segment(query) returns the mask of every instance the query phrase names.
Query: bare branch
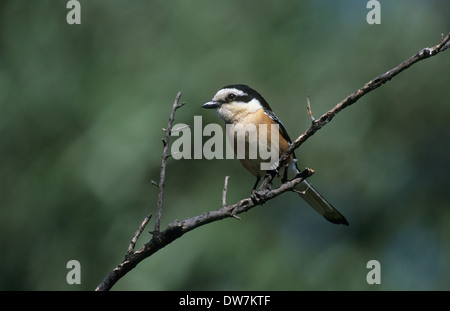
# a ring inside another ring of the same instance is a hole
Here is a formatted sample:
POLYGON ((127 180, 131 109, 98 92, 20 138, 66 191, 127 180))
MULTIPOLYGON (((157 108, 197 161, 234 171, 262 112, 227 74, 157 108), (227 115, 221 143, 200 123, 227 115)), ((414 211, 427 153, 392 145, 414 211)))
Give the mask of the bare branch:
MULTIPOLYGON (((222 208, 226 209, 228 207, 226 202, 227 190, 228 186, 229 176, 226 176, 225 178, 223 191, 222 194, 222 208)), ((231 216, 232 217, 238 220, 242 219, 241 218, 237 216, 234 210, 235 209, 228 209, 231 216)))
POLYGON ((154 186, 159 187, 159 185, 156 181, 152 180, 151 179, 151 184, 154 186))
MULTIPOLYGON (((353 104, 363 96, 381 86, 412 65, 420 61, 436 55, 450 47, 450 32, 446 37, 442 39, 440 43, 430 48, 424 48, 411 57, 385 73, 376 77, 367 83, 355 92, 349 95, 330 110, 324 114, 318 119, 313 121, 312 125, 302 134, 296 139, 292 143, 286 152, 280 156, 278 168, 282 167, 284 163, 294 151, 319 130, 333 119, 340 111, 353 104)), ((259 189, 266 188, 268 184, 270 184, 274 176, 267 176, 263 181, 259 189)))
POLYGON ((308 94, 307 97, 307 113, 309 116, 313 124, 316 121, 312 114, 312 112, 310 104, 310 98, 308 94))
MULTIPOLYGON (((168 145, 175 110, 183 105, 177 103, 182 94, 178 93, 172 111, 164 142, 163 162, 161 166, 161 176, 159 184, 160 193, 158 201, 158 208, 157 223, 155 227, 155 233, 151 240, 138 250, 130 253, 130 247, 125 260, 113 269, 98 286, 95 290, 109 290, 118 280, 135 267, 143 260, 188 232, 198 227, 245 212, 258 205, 250 198, 245 198, 234 204, 226 205, 226 196, 228 184, 228 178, 226 178, 222 195, 222 205, 220 209, 207 212, 197 216, 180 221, 176 220, 169 224, 164 230, 160 232, 161 211, 163 194, 168 145)), ((291 153, 336 116, 340 111, 353 104, 364 95, 386 83, 398 74, 419 61, 434 56, 450 47, 450 33, 440 43, 431 48, 425 48, 392 69, 368 82, 364 86, 348 96, 333 108, 316 120, 312 116, 309 103, 308 106, 309 114, 312 120, 311 126, 293 142, 286 152, 280 157, 279 166, 280 168, 291 153)), ((287 191, 292 191, 296 185, 312 175, 314 171, 306 168, 301 174, 292 180, 285 182, 275 189, 271 189, 272 180, 276 174, 267 174, 256 194, 261 198, 263 203, 287 191)), ((141 234, 136 233, 135 237, 141 234)))
POLYGON ((227 206, 226 202, 227 190, 228 186, 229 176, 226 176, 225 178, 223 191, 222 196, 222 207, 226 207, 227 206))
POLYGON ((176 110, 184 105, 185 103, 179 104, 179 100, 181 96, 181 92, 178 93, 173 104, 167 127, 165 130, 165 136, 163 139, 163 151, 161 167, 160 174, 160 178, 158 186, 159 190, 158 199, 158 206, 157 215, 155 223, 155 227, 153 233, 154 234, 159 234, 160 230, 160 225, 162 214, 162 208, 164 191, 165 181, 165 176, 167 160, 170 156, 169 151, 168 153, 169 147, 169 142, 173 125, 176 110))
MULTIPOLYGON (((157 237, 154 234, 153 238, 140 249, 126 257, 126 259, 117 266, 113 271, 109 273, 96 289, 98 291, 108 290, 122 277, 144 259, 152 255, 186 233, 198 227, 226 218, 233 217, 232 210, 235 215, 245 212, 258 205, 250 198, 246 198, 232 205, 226 206, 214 211, 206 212, 198 216, 186 219, 182 221, 176 220, 169 224, 157 237)), ((267 201, 287 191, 291 191, 294 187, 308 177, 312 175, 313 171, 307 168, 300 176, 290 181, 284 183, 279 187, 263 193, 267 201)))
POLYGON ((146 216, 136 232, 128 248, 127 255, 127 257, 134 252, 134 248, 137 241, 139 237, 142 233, 152 216, 152 214, 150 214, 146 216))

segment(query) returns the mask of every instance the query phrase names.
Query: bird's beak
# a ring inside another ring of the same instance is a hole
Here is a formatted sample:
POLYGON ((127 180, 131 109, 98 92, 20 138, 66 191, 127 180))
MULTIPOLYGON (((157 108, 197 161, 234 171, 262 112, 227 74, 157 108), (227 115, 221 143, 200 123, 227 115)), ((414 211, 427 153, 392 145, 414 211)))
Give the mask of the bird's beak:
POLYGON ((202 105, 202 108, 211 109, 217 108, 222 104, 219 102, 215 101, 211 101, 209 102, 208 102, 202 105))

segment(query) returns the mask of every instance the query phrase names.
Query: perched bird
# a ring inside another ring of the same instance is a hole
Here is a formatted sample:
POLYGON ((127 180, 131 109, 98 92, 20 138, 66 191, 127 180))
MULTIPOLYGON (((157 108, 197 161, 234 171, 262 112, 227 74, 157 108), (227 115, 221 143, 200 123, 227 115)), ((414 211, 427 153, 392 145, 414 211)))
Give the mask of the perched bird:
MULTIPOLYGON (((216 93, 212 100, 202 105, 203 108, 211 109, 215 109, 219 117, 227 124, 234 125, 234 135, 236 140, 236 133, 243 131, 250 125, 260 126, 264 124, 268 127, 265 147, 269 147, 271 140, 271 134, 270 130, 272 124, 278 125, 278 147, 278 157, 287 150, 291 142, 288 134, 284 126, 274 113, 265 99, 256 91, 248 86, 240 84, 225 86, 216 93)), ((304 180, 295 187, 297 193, 320 214, 332 223, 348 225, 346 218, 319 194, 311 185, 308 181, 304 180)), ((240 159, 243 166, 252 174, 257 178, 253 191, 255 190, 261 178, 265 175, 266 171, 260 169, 262 160, 258 155, 256 158, 248 157, 248 150, 259 144, 262 136, 257 134, 252 135, 247 133, 243 135, 246 144, 245 157, 240 159)), ((282 176, 286 179, 291 179, 297 176, 300 172, 297 166, 294 152, 288 160, 282 176)))

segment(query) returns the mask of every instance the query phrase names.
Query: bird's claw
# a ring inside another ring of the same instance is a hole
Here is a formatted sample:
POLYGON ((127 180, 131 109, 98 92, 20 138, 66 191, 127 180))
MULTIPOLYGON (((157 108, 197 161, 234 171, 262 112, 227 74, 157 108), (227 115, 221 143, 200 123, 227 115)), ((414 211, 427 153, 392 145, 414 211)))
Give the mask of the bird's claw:
POLYGON ((255 190, 252 190, 251 195, 250 197, 253 203, 257 205, 261 205, 265 203, 266 202, 266 198, 265 200, 264 195, 259 192, 255 190))

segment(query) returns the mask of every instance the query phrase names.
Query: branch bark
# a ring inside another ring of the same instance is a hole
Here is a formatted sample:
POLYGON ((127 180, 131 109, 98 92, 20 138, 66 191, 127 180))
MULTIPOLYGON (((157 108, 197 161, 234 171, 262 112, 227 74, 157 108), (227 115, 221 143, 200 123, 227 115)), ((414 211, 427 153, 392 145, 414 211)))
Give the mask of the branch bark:
MULTIPOLYGON (((241 200, 231 205, 226 205, 226 196, 228 184, 228 175, 225 180, 222 196, 222 208, 204 213, 200 215, 183 220, 176 220, 169 224, 164 230, 160 232, 160 222, 162 209, 166 164, 169 155, 168 147, 175 111, 183 105, 179 103, 181 93, 178 93, 172 108, 168 126, 165 130, 166 135, 163 141, 164 147, 162 160, 160 180, 158 184, 159 191, 158 202, 158 208, 155 227, 152 238, 138 250, 134 252, 134 246, 149 219, 148 215, 136 233, 129 247, 124 260, 110 272, 98 286, 96 291, 109 290, 122 277, 143 260, 188 232, 198 227, 226 218, 232 217, 240 219, 236 216, 287 191, 292 191, 296 185, 313 174, 314 170, 306 169, 295 179, 285 182, 275 189, 271 189, 272 181, 276 173, 267 174, 257 192, 258 202, 249 197, 241 200)), ((403 71, 421 60, 434 56, 450 47, 450 32, 440 43, 430 48, 424 48, 411 57, 385 73, 376 77, 355 92, 349 95, 330 110, 315 120, 312 116, 309 100, 308 98, 307 107, 312 123, 310 127, 296 139, 292 143, 288 150, 279 159, 279 169, 292 152, 299 147, 308 139, 329 122, 340 112, 347 107, 353 104, 363 96, 381 86, 403 71)))

